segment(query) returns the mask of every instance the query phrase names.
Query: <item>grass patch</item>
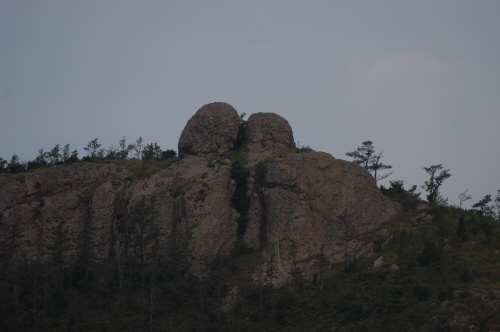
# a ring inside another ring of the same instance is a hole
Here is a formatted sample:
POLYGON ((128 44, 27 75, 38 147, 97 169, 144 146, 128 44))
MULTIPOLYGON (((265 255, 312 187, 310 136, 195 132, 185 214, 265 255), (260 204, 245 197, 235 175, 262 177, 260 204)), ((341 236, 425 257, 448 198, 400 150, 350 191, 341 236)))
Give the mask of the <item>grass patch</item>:
POLYGON ((205 182, 207 181, 192 179, 188 179, 190 180, 182 180, 175 183, 172 186, 169 190, 170 194, 173 198, 177 198, 179 195, 183 195, 188 191, 198 184, 201 184, 206 187, 209 185, 205 182))
POLYGON ((129 180, 143 179, 148 177, 170 166, 175 163, 178 159, 159 160, 161 161, 151 160, 141 160, 129 159, 117 160, 113 159, 108 161, 105 160, 104 162, 114 163, 125 168, 127 175, 129 180))
POLYGON ((239 150, 234 150, 230 152, 228 158, 231 162, 231 164, 234 164, 235 162, 239 162, 243 164, 246 164, 246 160, 245 159, 242 155, 239 150))
POLYGON ((308 146, 300 146, 302 147, 297 147, 296 149, 296 153, 312 152, 314 150, 308 146))

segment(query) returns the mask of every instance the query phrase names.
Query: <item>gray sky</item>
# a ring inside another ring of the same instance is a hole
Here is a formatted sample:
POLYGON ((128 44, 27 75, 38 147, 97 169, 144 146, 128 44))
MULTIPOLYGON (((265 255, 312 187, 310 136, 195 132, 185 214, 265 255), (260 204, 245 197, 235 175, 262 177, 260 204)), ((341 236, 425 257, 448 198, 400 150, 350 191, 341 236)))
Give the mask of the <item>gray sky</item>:
POLYGON ((50 150, 57 144, 79 150, 82 158, 85 154, 82 148, 95 138, 106 148, 116 144, 125 134, 130 144, 141 135, 146 143, 156 142, 164 149, 177 149, 178 138, 188 119, 203 105, 215 101, 229 102, 239 113, 274 112, 286 118, 292 126, 296 142, 347 160, 346 152, 355 150, 364 140, 371 140, 378 151, 384 151, 384 162, 394 166, 395 173, 385 181, 403 179, 407 186, 422 185, 428 178, 422 167, 440 163, 451 169, 452 176, 442 187, 443 195, 458 205, 458 194, 468 188, 474 203, 500 188, 499 164, 500 118, 500 1, 421 1, 128 1, 92 0, 80 1, 0 0, 0 157, 7 159, 17 153, 23 161, 35 159, 38 149, 50 150))

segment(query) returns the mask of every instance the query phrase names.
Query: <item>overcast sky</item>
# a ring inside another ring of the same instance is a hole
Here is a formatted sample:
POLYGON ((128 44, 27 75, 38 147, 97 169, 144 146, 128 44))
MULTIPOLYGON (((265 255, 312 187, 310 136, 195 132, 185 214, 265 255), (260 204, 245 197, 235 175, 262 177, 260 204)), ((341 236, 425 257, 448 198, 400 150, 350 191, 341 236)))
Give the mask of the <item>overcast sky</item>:
POLYGON ((274 112, 287 119, 293 129, 296 142, 347 160, 346 152, 355 150, 364 140, 371 140, 378 151, 384 151, 383 162, 393 165, 395 172, 388 180, 404 180, 407 186, 423 184, 428 178, 422 167, 438 164, 450 169, 452 177, 443 184, 442 193, 454 204, 458 204, 458 194, 468 189, 474 204, 487 194, 495 195, 500 186, 500 129, 500 1, 421 1, 130 1, 90 0, 82 1, 0 0, 0 156, 7 160, 17 153, 23 161, 35 159, 38 149, 50 150, 57 144, 80 150, 80 158, 85 155, 84 146, 96 137, 105 148, 115 145, 125 135, 130 144, 141 135, 146 143, 156 142, 164 149, 177 149, 178 138, 188 119, 204 104, 217 101, 230 103, 239 113, 274 112))

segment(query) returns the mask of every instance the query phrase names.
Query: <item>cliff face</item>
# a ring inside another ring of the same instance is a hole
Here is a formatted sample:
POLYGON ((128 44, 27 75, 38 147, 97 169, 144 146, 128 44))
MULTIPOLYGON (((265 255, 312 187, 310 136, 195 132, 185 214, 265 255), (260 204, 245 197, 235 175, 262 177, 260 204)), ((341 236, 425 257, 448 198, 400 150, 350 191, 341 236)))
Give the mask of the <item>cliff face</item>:
MULTIPOLYGON (((104 231, 113 212, 113 194, 122 183, 120 176, 119 168, 113 164, 97 164, 84 162, 65 166, 55 166, 41 172, 16 175, 4 175, 0 183, 0 228, 1 240, 9 244, 13 249, 12 255, 14 259, 31 261, 36 260, 46 260, 48 256, 47 248, 54 241, 52 233, 59 223, 64 223, 64 229, 67 233, 68 238, 77 239, 88 220, 92 220, 97 228, 96 235, 104 231)), ((102 255, 101 248, 96 248, 97 252, 102 255)))
MULTIPOLYGON (((360 236, 378 227, 397 211, 397 207, 380 193, 372 176, 357 164, 337 159, 323 152, 296 153, 292 130, 285 119, 273 113, 254 113, 245 125, 240 125, 240 118, 234 108, 224 102, 204 105, 189 121, 179 139, 179 153, 183 159, 143 180, 127 176, 127 170, 112 163, 80 163, 54 167, 35 173, 4 176, 0 181, 0 238, 3 243, 10 244, 12 260, 48 260, 54 255, 54 247, 62 232, 66 239, 63 255, 68 260, 80 254, 78 247, 83 237, 92 245, 92 257, 118 259, 126 255, 139 255, 131 247, 131 238, 139 235, 144 239, 153 234, 161 251, 167 253, 174 248, 185 249, 191 256, 191 271, 203 276, 205 264, 216 257, 228 257, 239 238, 249 247, 263 252, 264 262, 255 272, 254 279, 262 279, 263 271, 274 270, 272 283, 281 284, 290 280, 290 272, 300 268, 305 277, 311 277, 317 264, 314 257, 321 252, 331 263, 368 252, 371 247, 360 240, 360 236), (227 158, 233 153, 245 159, 249 174, 246 195, 249 203, 245 225, 238 227, 240 214, 235 210, 233 194, 238 184, 231 176, 231 164, 227 158), (278 153, 287 149, 288 156, 280 158, 278 153)), ((140 242, 146 251, 153 246, 153 240, 140 242)))
MULTIPOLYGON (((264 239, 260 244, 264 249, 265 264, 260 272, 269 271, 271 263, 276 284, 288 283, 291 278, 290 272, 298 268, 306 279, 312 278, 314 273, 319 274, 318 255, 322 254, 331 262, 337 262, 367 253, 372 246, 359 240, 360 236, 376 228, 396 212, 395 204, 380 193, 373 178, 366 170, 355 163, 335 159, 325 152, 312 152, 291 155, 285 158, 273 161, 266 169, 265 182, 258 201, 255 201, 256 208, 262 219, 252 218, 254 229, 261 229, 260 239, 264 239)), ((250 240, 251 236, 249 231, 247 239, 250 240)), ((262 273, 255 276, 262 277, 262 273)))

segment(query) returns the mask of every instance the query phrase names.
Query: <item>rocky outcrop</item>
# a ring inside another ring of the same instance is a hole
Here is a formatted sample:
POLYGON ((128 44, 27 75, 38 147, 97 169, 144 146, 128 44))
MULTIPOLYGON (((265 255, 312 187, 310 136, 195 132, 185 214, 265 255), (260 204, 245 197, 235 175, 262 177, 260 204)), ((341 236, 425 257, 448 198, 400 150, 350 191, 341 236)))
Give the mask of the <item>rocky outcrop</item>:
POLYGON ((84 162, 65 166, 54 166, 47 169, 40 173, 25 173, 17 175, 5 175, 0 187, 0 209, 4 209, 10 205, 18 204, 36 196, 42 196, 49 193, 53 194, 66 192, 90 185, 96 181, 119 172, 117 165, 113 164, 105 164, 85 163, 84 162))
POLYGON ((54 241, 56 229, 61 223, 68 242, 68 257, 78 255, 76 242, 87 226, 93 230, 88 241, 94 244, 92 255, 97 257, 118 256, 126 251, 126 230, 134 227, 131 212, 146 197, 146 204, 151 204, 156 211, 154 226, 161 239, 162 248, 167 251, 173 247, 183 248, 193 254, 193 270, 202 271, 201 261, 219 256, 227 256, 235 244, 237 213, 231 208, 230 201, 235 182, 230 178, 230 167, 222 165, 207 166, 207 159, 189 155, 184 159, 144 180, 127 181, 125 175, 118 172, 119 168, 112 164, 79 163, 68 166, 58 166, 42 172, 8 177, 1 185, 0 194, 2 198, 0 228, 4 242, 13 236, 22 248, 13 258, 33 260, 49 260, 52 254, 49 248, 54 241), (58 173, 63 180, 66 175, 71 174, 67 181, 60 182, 58 173), (62 184, 57 186, 47 189, 52 182, 62 184))
POLYGON ((275 153, 291 148, 295 148, 295 144, 292 130, 287 120, 276 114, 272 113, 254 113, 248 119, 244 134, 244 142, 241 150, 248 161, 249 165, 253 165, 259 161, 271 156, 275 153))
MULTIPOLYGON (((260 219, 252 218, 253 225, 248 228, 261 233, 256 235, 250 232, 246 235, 250 245, 255 246, 255 239, 260 239, 266 262, 275 266, 274 277, 277 284, 289 282, 291 270, 298 268, 305 271, 305 277, 312 277, 315 256, 321 254, 332 263, 364 253, 368 248, 358 240, 359 236, 378 227, 397 211, 397 207, 380 193, 373 178, 365 169, 354 163, 336 159, 327 153, 319 152, 293 154, 287 157, 274 160, 265 170, 265 180, 261 187, 261 199, 257 204, 260 208, 260 219), (255 228, 255 223, 261 224, 255 228)), ((264 266, 267 271, 270 266, 264 266)))
POLYGON ((161 251, 167 255, 173 250, 184 250, 191 258, 191 271, 202 276, 207 262, 230 255, 237 241, 241 240, 249 247, 263 252, 264 263, 255 270, 254 279, 279 285, 290 282, 294 271, 302 271, 303 278, 311 278, 318 266, 318 256, 329 264, 369 252, 371 244, 362 242, 360 236, 378 227, 397 211, 397 207, 380 193, 372 176, 358 164, 337 159, 323 152, 296 153, 292 130, 286 120, 273 113, 253 113, 244 127, 240 125, 241 120, 232 106, 224 103, 213 103, 204 106, 189 120, 179 139, 179 154, 183 157, 168 167, 146 178, 135 177, 127 167, 108 163, 80 163, 49 168, 40 172, 5 176, 0 181, 0 240, 14 260, 50 260, 58 251, 53 249, 55 242, 64 243, 64 256, 68 259, 81 255, 81 240, 91 244, 92 257, 117 259, 143 252, 131 250, 131 243, 142 243, 147 251, 154 243, 143 240, 155 238, 161 251), (235 181, 230 160, 226 159, 235 148, 246 161, 248 179, 235 181), (239 198, 249 208, 233 208, 239 198), (265 281, 261 278, 272 270, 273 279, 265 281), (242 141, 235 147, 240 127, 245 129, 239 136, 242 141), (142 236, 141 241, 132 241, 135 236, 142 236))
POLYGON ((194 270, 202 271, 202 260, 209 260, 219 256, 226 257, 232 249, 236 241, 235 237, 237 226, 236 219, 239 215, 231 206, 230 200, 235 187, 234 181, 230 177, 231 170, 229 166, 217 164, 209 166, 205 158, 194 156, 188 156, 170 167, 155 174, 146 180, 137 183, 130 188, 131 206, 139 201, 141 197, 156 197, 155 206, 159 213, 157 222, 164 236, 165 245, 174 245, 187 250, 194 258, 194 270))
POLYGON ((103 195, 101 187, 106 188, 110 179, 118 179, 121 170, 116 164, 99 164, 83 162, 65 166, 53 166, 41 172, 6 176, 0 184, 0 240, 18 249, 13 254, 13 259, 40 260, 45 260, 49 258, 49 252, 48 247, 53 243, 54 237, 53 232, 60 223, 64 223, 64 229, 68 242, 74 242, 82 231, 87 220, 94 219, 97 228, 102 229, 105 219, 100 207, 113 211, 113 196, 107 192, 103 195))
POLYGON ((238 134, 240 119, 238 114, 232 106, 226 103, 216 102, 204 106, 198 110, 196 114, 190 119, 181 134, 178 145, 179 155, 181 157, 188 155, 195 155, 204 157, 208 159, 221 158, 227 158, 230 150, 232 150, 236 141, 238 134))

